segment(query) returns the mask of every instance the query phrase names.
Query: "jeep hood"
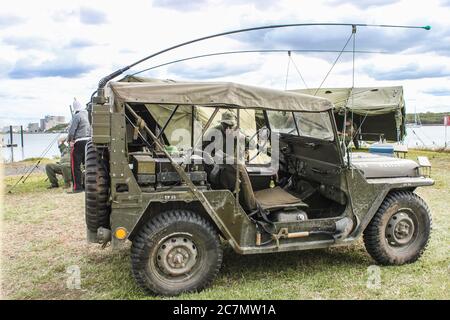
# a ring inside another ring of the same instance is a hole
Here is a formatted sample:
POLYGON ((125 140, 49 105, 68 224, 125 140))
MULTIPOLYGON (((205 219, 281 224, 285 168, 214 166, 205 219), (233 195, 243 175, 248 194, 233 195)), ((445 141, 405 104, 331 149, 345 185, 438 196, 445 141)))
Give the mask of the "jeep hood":
POLYGON ((403 177, 416 177, 419 175, 418 171, 419 165, 414 161, 410 160, 367 153, 352 153, 351 162, 354 167, 363 171, 365 178, 380 178, 403 177))

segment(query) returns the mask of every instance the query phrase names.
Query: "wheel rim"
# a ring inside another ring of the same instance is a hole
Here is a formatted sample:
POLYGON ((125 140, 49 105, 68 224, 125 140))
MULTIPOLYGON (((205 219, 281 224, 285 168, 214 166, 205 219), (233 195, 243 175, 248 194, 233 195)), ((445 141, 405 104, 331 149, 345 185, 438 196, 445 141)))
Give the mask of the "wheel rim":
POLYGON ((155 251, 155 259, 154 261, 160 275, 167 280, 185 279, 191 276, 197 269, 199 257, 197 246, 190 236, 182 234, 172 234, 160 241, 158 247, 155 251))
POLYGON ((400 211, 391 216, 386 227, 386 238, 389 244, 390 245, 396 247, 403 247, 408 245, 414 241, 414 237, 416 233, 417 227, 416 221, 413 216, 408 213, 410 212, 400 211))

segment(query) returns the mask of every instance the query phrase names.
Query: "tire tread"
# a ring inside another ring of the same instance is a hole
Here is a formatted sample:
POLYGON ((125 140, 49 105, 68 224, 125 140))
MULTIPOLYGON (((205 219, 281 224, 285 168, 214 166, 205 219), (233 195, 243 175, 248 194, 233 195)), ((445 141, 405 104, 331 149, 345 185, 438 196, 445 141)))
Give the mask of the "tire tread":
MULTIPOLYGON (((383 249, 381 242, 385 240, 380 238, 380 228, 384 227, 382 223, 382 218, 385 213, 391 206, 400 201, 405 199, 409 202, 416 201, 424 208, 428 217, 427 217, 430 223, 430 233, 432 229, 432 219, 429 207, 423 199, 413 192, 407 191, 395 191, 388 194, 378 210, 365 230, 363 237, 364 243, 367 251, 375 261, 382 265, 386 265, 399 264, 396 259, 386 253, 383 249)), ((429 237, 428 237, 424 246, 409 259, 408 259, 407 263, 412 263, 418 260, 426 249, 429 242, 429 237)))
POLYGON ((88 141, 86 145, 85 177, 85 211, 86 225, 91 232, 96 232, 99 227, 110 228, 110 223, 109 219, 110 215, 109 196, 109 175, 99 154, 99 153, 92 143, 92 141, 88 141))
POLYGON ((209 286, 219 272, 222 263, 223 255, 222 248, 215 228, 203 217, 190 211, 181 209, 176 209, 164 212, 149 220, 142 228, 133 240, 131 251, 131 255, 132 273, 139 287, 149 294, 174 295, 173 291, 165 291, 151 282, 146 280, 145 271, 145 266, 146 262, 145 255, 145 249, 155 244, 154 236, 160 231, 173 223, 180 222, 187 222, 199 225, 210 235, 215 238, 215 249, 219 255, 216 263, 207 276, 202 278, 200 282, 194 288, 187 290, 183 290, 177 293, 199 291, 209 286))

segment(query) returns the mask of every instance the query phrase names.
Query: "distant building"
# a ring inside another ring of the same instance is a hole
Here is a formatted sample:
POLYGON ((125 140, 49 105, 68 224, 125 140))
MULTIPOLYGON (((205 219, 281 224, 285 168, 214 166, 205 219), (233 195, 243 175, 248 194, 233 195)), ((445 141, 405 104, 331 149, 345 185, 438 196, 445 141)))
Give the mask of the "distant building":
MULTIPOLYGON (((15 133, 20 133, 21 126, 12 126, 12 132, 15 133)), ((4 128, 3 126, 2 132, 5 133, 9 133, 10 131, 10 126, 5 126, 4 128)))
POLYGON ((45 129, 45 119, 40 119, 40 123, 39 121, 40 125, 40 131, 44 131, 45 129))
POLYGON ((57 125, 66 123, 65 122, 65 117, 63 116, 53 116, 47 115, 42 119, 40 119, 40 121, 39 126, 41 131, 45 131, 52 128, 57 125))
POLYGON ((28 126, 28 132, 31 133, 35 133, 40 132, 40 124, 38 123, 29 123, 28 126))

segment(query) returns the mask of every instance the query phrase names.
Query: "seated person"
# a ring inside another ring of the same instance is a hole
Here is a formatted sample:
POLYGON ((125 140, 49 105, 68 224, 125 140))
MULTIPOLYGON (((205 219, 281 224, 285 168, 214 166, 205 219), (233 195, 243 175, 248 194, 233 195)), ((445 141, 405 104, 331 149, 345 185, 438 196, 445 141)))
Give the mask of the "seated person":
POLYGON ((209 154, 215 158, 214 168, 207 174, 213 187, 219 189, 227 189, 234 193, 236 186, 236 178, 239 173, 239 202, 245 211, 249 213, 261 210, 279 210, 288 207, 296 207, 305 205, 301 200, 290 194, 279 186, 254 192, 250 178, 246 168, 243 155, 245 150, 244 143, 245 137, 238 129, 236 125, 236 117, 232 112, 228 111, 222 114, 220 124, 207 131, 204 136, 203 148, 204 152, 209 154), (236 147, 238 134, 240 139, 239 150, 240 156, 237 156, 236 147), (220 159, 221 155, 224 158, 220 159), (213 142, 210 141, 214 138, 213 142))
POLYGON ((227 189, 234 192, 236 184, 236 170, 240 171, 240 180, 241 184, 240 201, 246 209, 252 210, 257 206, 252 197, 245 196, 245 192, 250 192, 251 188, 251 183, 246 173, 244 177, 242 172, 246 170, 243 159, 243 155, 245 151, 245 147, 243 143, 240 144, 239 152, 241 161, 237 161, 236 142, 237 144, 236 132, 239 132, 240 138, 248 143, 246 137, 238 130, 237 125, 236 116, 232 111, 227 111, 222 114, 221 119, 219 124, 211 128, 205 133, 202 147, 205 152, 211 155, 214 159, 216 163, 213 168, 207 169, 210 182, 214 189, 227 189))
POLYGON ((62 175, 64 180, 64 188, 70 188, 72 179, 70 160, 70 147, 66 143, 66 137, 61 137, 63 138, 58 139, 58 147, 61 154, 61 158, 59 162, 46 164, 45 169, 49 180, 51 185, 47 189, 58 188, 59 186, 57 176, 57 174, 62 175))

